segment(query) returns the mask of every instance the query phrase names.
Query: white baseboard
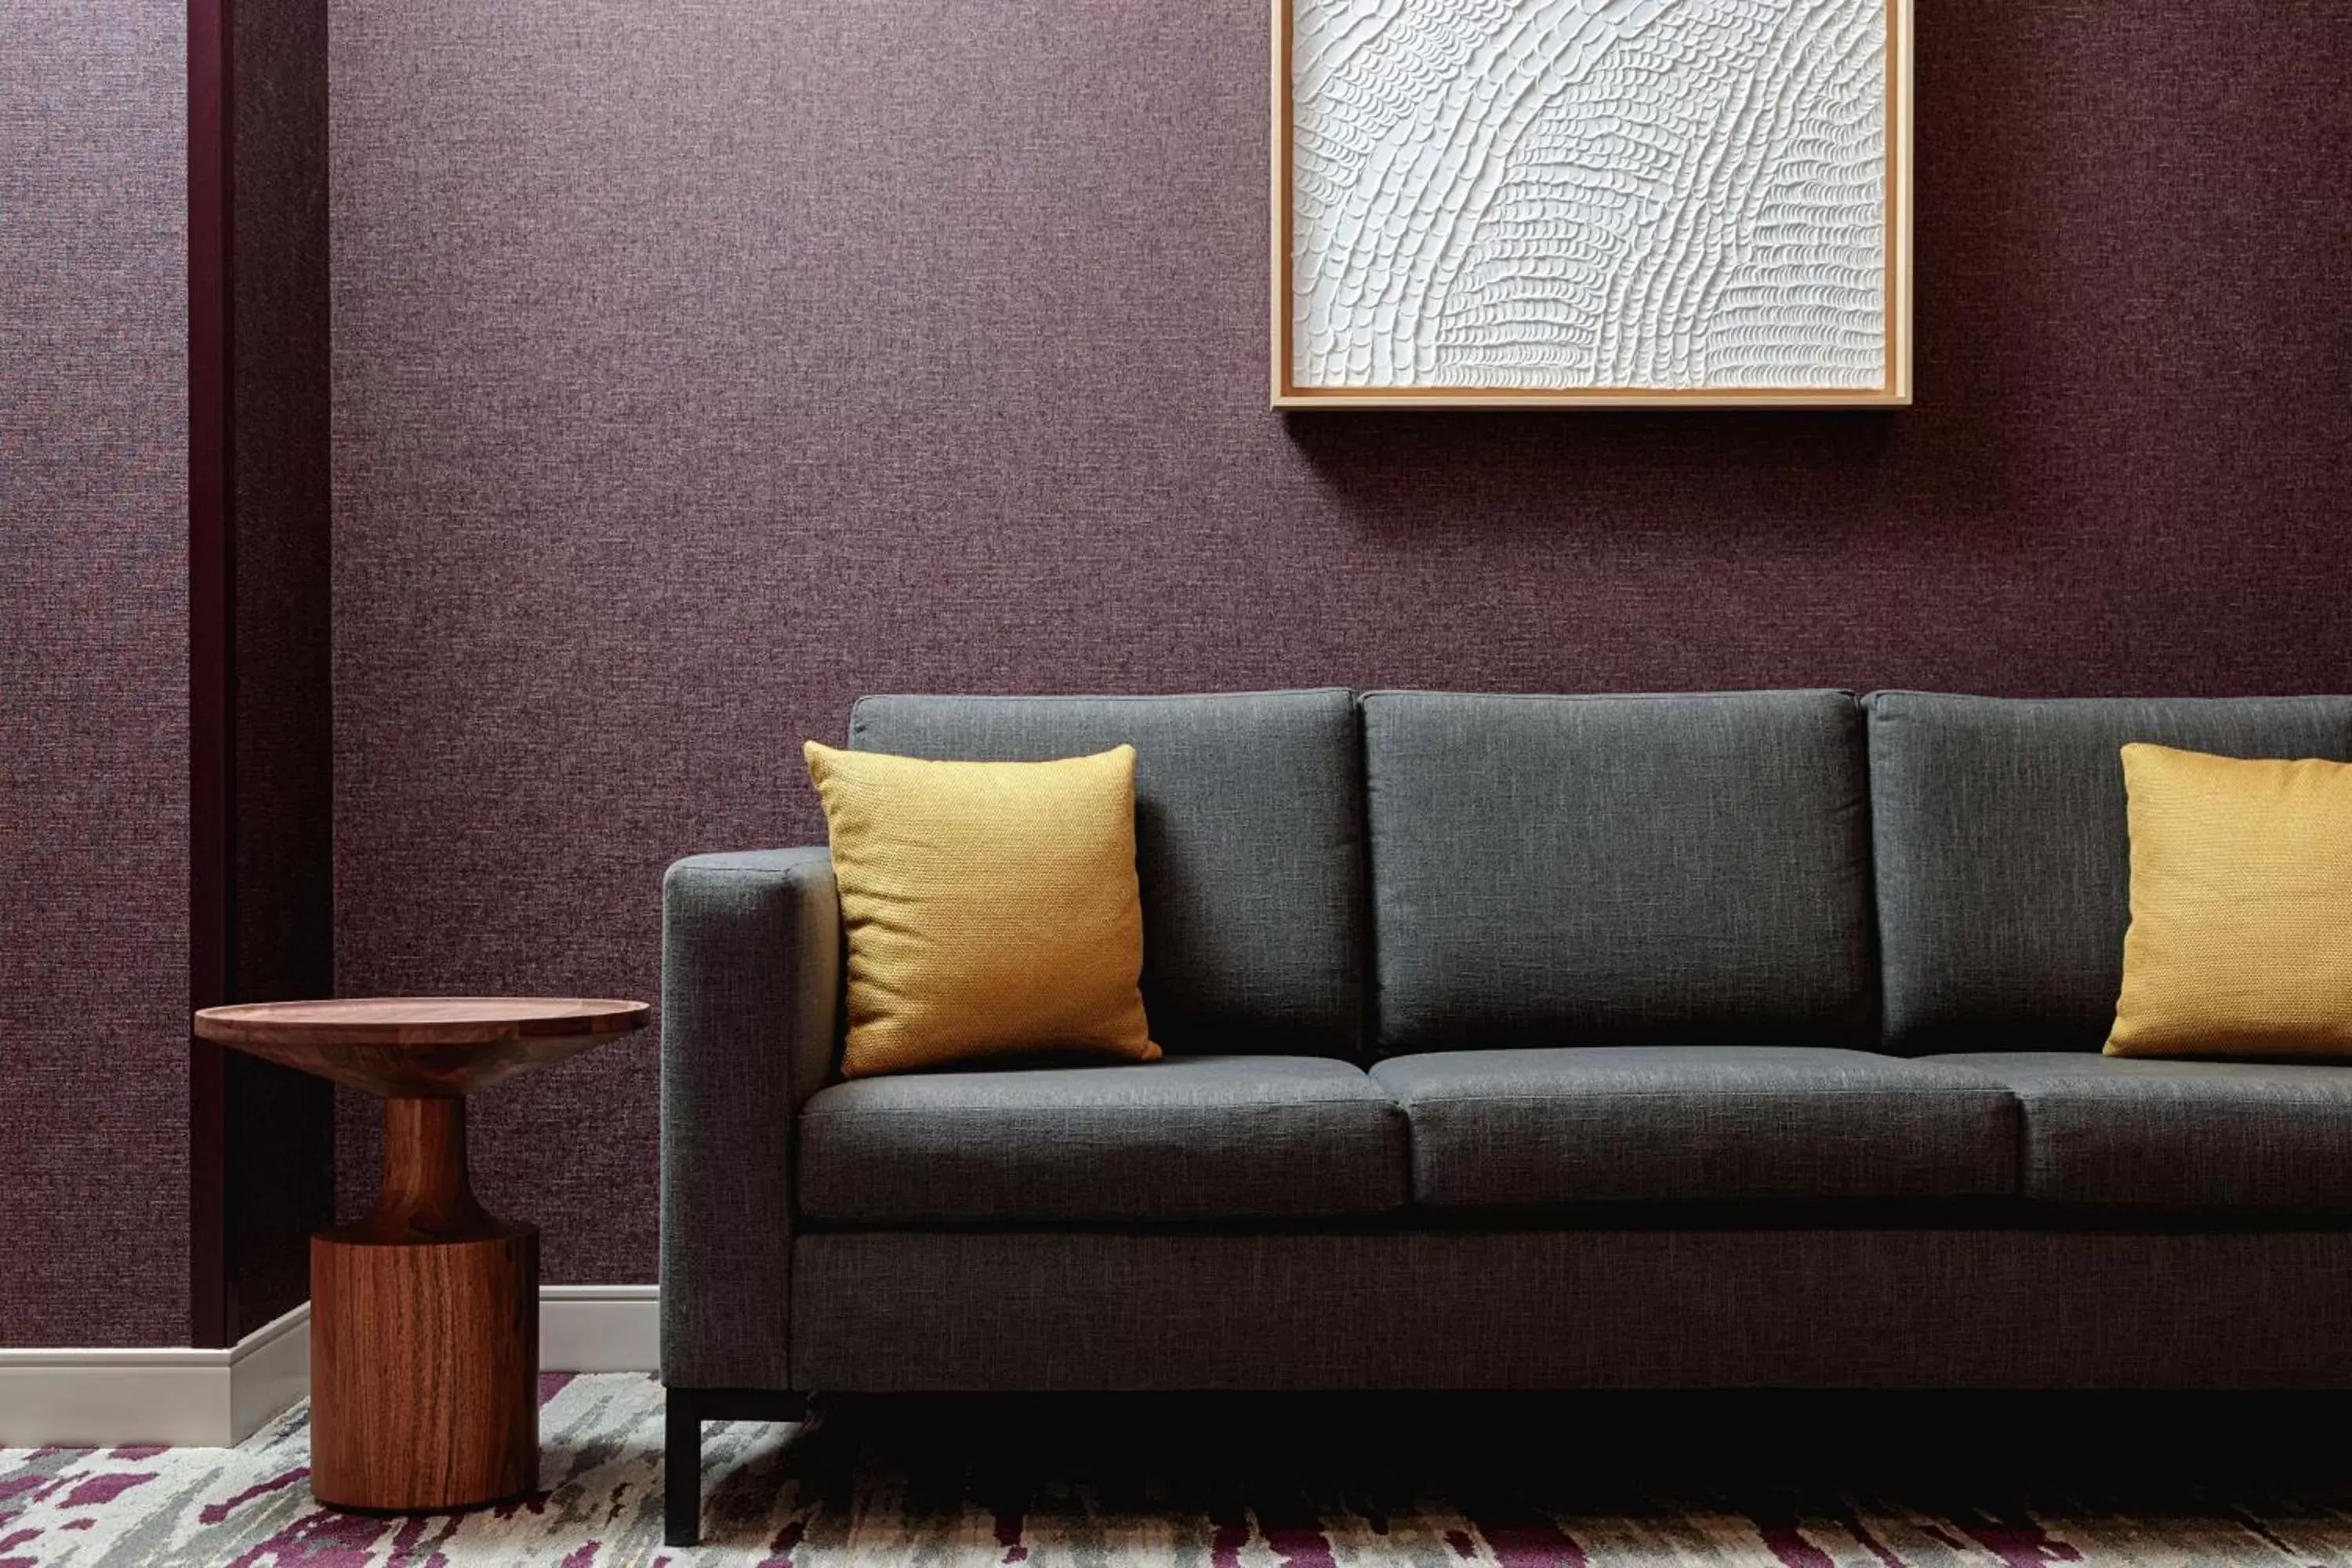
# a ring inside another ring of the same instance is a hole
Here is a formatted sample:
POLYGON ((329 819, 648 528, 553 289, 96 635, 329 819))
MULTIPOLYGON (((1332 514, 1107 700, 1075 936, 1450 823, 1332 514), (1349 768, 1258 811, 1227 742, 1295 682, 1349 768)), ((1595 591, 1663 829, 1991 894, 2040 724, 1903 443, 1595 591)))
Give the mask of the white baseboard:
POLYGON ((143 1444, 203 1447, 231 1447, 308 1394, 310 1309, 307 1301, 227 1348, 0 1349, 0 1445, 110 1446, 143 1444))
POLYGON ((307 1300, 264 1329, 246 1337, 231 1352, 228 1383, 229 1424, 226 1444, 234 1446, 310 1394, 310 1307, 307 1300))
POLYGON ((541 1364, 543 1370, 578 1372, 656 1372, 659 1366, 659 1287, 652 1284, 632 1285, 543 1285, 541 1290, 541 1364))
MULTIPOLYGON (((228 1348, 0 1349, 0 1446, 160 1444, 188 1447, 232 1447, 308 1394, 310 1310, 307 1301, 228 1348)), ((658 1367, 658 1288, 653 1285, 551 1286, 541 1292, 541 1365, 551 1372, 656 1371, 658 1367)))

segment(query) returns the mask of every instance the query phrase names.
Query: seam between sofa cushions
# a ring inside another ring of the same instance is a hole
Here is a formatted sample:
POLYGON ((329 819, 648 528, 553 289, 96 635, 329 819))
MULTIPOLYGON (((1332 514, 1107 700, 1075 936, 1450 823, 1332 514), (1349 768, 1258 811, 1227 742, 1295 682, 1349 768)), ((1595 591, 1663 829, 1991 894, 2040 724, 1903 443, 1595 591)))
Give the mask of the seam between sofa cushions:
POLYGON ((1546 703, 1623 703, 1667 700, 1719 702, 1786 696, 1843 697, 1858 706, 1864 699, 1851 689, 1799 687, 1701 691, 1560 693, 1557 692, 1496 692, 1431 689, 1374 689, 1356 693, 1359 705, 1376 700, 1430 698, 1451 699, 1470 698, 1546 703))
POLYGON ((1092 1114, 1165 1116, 1177 1113, 1207 1112, 1215 1114, 1260 1113, 1336 1106, 1360 1106, 1383 1110, 1402 1110, 1401 1103, 1391 1100, 1355 1097, 1229 1105, 1211 1103, 1167 1105, 1091 1105, 1077 1101, 1018 1106, 888 1107, 846 1110, 803 1110, 801 1121, 848 1121, 877 1117, 923 1117, 936 1119, 957 1115, 1059 1113, 1078 1110, 1092 1114))
MULTIPOLYGON (((1999 1093, 2002 1103, 2021 1104, 2019 1098, 1998 1086, 1941 1085, 1912 1089, 1892 1088, 1832 1089, 1821 1096, 1794 1094, 1780 1090, 1633 1090, 1580 1095, 1573 1098, 1591 1100, 1687 1101, 1700 1098, 1736 1098, 1745 1104, 1760 1100, 1809 1099, 1833 1096, 1852 1099, 1907 1100, 1941 1091, 1987 1098, 1999 1093)), ((1486 1104, 1558 1104, 1571 1097, 1553 1094, 1492 1094, 1488 1095, 1417 1097, 1395 1101, 1401 1108, 1466 1106, 1486 1104)))

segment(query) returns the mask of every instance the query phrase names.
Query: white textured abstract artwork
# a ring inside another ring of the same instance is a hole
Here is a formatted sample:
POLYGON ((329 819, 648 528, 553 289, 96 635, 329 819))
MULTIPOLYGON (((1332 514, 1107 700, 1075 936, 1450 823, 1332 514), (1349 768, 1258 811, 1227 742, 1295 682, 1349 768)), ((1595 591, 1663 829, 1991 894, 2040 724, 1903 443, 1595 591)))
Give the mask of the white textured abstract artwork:
POLYGON ((1276 321, 1276 402, 1324 400, 1351 393, 1399 400, 1572 401, 1606 395, 1858 403, 1907 398, 1907 289, 1898 139, 1908 132, 1896 71, 1901 0, 1277 0, 1277 113, 1287 164, 1277 168, 1277 277, 1288 310, 1276 321))

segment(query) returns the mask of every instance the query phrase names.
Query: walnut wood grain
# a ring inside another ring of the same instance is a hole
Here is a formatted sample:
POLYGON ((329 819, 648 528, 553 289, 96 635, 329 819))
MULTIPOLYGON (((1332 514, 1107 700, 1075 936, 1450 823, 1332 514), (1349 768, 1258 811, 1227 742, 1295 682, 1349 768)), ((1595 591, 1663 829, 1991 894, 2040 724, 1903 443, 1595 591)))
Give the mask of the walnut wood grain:
POLYGON ((429 997, 248 1004, 205 1009, 195 1015, 194 1031, 203 1037, 363 1090, 389 1097, 462 1097, 564 1058, 645 1026, 651 1009, 644 1003, 605 999, 429 997))
POLYGON ((650 1010, 642 1003, 593 999, 413 998, 258 1004, 204 1009, 194 1020, 198 1036, 384 1097, 383 1180, 374 1206, 362 1222, 317 1233, 311 1242, 311 1492, 323 1505, 370 1511, 446 1510, 502 1501, 537 1487, 538 1229, 487 1214, 470 1189, 463 1096, 643 1026, 650 1010))
POLYGON ((362 1220, 325 1233, 350 1244, 395 1245, 478 1239, 503 1234, 505 1226, 483 1210, 471 1189, 466 1142, 466 1102, 460 1099, 396 1098, 383 1102, 383 1173, 377 1202, 362 1220))
POLYGON ((377 1203, 364 1220, 319 1233, 312 1240, 312 1491, 327 1506, 373 1511, 459 1509, 499 1501, 537 1486, 537 1227, 497 1218, 484 1211, 471 1190, 466 1150, 466 1105, 459 1098, 390 1098, 384 1104, 383 1174, 377 1203))
POLYGON ((311 1489, 320 1504, 375 1511, 456 1510, 504 1500, 537 1487, 537 1227, 490 1221, 492 1233, 469 1239, 394 1245, 331 1229, 312 1238, 311 1489))

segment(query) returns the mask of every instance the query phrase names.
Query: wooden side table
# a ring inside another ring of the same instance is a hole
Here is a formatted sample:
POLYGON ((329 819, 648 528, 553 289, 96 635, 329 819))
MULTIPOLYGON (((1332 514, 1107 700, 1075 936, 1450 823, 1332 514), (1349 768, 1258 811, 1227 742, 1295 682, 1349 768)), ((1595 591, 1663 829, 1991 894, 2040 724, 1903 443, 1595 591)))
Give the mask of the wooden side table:
POLYGON ((466 1096, 644 1026, 650 1009, 644 1003, 589 999, 420 998, 255 1004, 205 1009, 194 1016, 198 1036, 384 1097, 383 1182, 375 1207, 363 1221, 319 1232, 311 1241, 311 1491, 327 1507, 374 1511, 449 1510, 503 1500, 537 1488, 538 1228, 486 1214, 469 1186, 465 1142, 466 1096))

